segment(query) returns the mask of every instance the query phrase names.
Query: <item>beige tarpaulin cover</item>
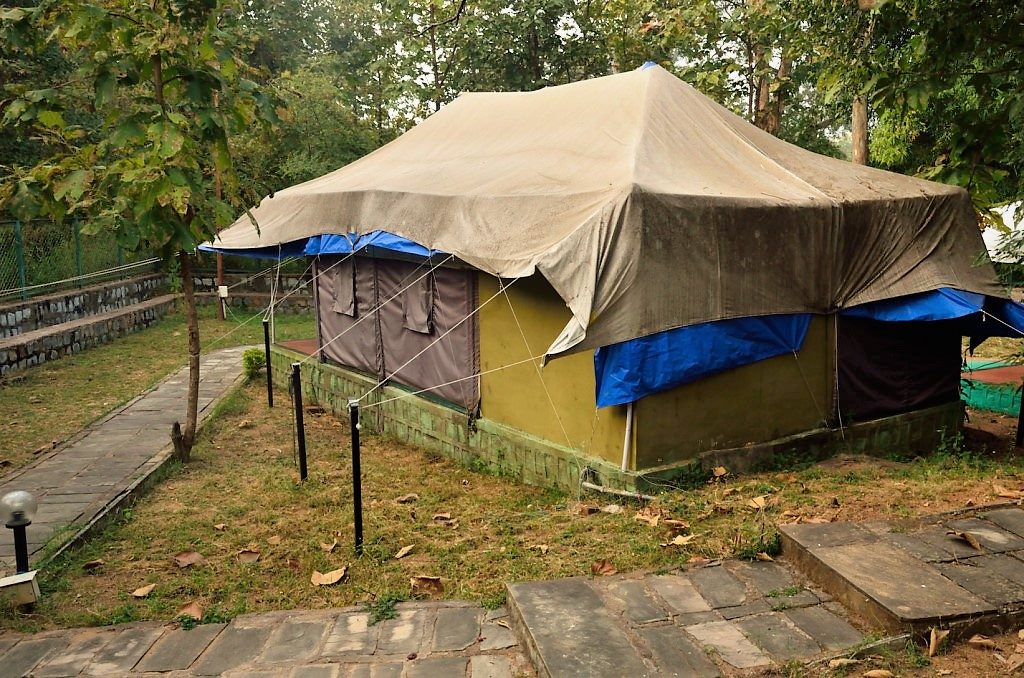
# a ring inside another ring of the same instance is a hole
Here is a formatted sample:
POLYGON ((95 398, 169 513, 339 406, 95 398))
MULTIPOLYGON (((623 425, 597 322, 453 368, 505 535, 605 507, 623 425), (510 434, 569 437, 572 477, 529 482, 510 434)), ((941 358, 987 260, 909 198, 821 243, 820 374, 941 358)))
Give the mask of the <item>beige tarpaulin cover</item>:
POLYGON ((277 193, 254 209, 259 235, 247 216, 241 218, 212 245, 226 250, 272 246, 320 234, 383 230, 455 256, 492 275, 513 278, 540 272, 566 301, 574 317, 549 349, 549 355, 605 345, 685 325, 726 318, 798 312, 826 313, 843 307, 947 286, 980 293, 1001 295, 990 265, 974 266, 984 247, 966 191, 833 159, 800 149, 756 128, 659 67, 650 68, 526 93, 476 93, 463 95, 390 144, 337 171, 277 193))

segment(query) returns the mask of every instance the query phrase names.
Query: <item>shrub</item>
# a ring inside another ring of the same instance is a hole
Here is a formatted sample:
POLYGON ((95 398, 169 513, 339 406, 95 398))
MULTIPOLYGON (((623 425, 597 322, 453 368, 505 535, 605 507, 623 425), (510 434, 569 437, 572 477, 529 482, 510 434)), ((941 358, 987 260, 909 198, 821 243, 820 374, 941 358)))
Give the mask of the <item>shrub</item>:
POLYGON ((265 352, 261 349, 251 348, 244 351, 242 358, 243 364, 243 370, 246 377, 249 380, 255 379, 266 366, 265 352))

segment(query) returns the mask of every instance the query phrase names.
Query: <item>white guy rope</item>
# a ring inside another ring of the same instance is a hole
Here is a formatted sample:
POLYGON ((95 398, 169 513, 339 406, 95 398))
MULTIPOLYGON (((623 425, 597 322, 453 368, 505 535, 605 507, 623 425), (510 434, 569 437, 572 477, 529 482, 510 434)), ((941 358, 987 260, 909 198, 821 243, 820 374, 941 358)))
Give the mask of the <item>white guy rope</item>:
MULTIPOLYGON (((539 364, 534 363, 535 370, 539 379, 548 402, 565 439, 568 448, 573 450, 573 445, 565 426, 547 386, 539 364)), ((529 355, 533 353, 525 332, 516 313, 510 297, 507 292, 503 280, 499 278, 499 284, 500 290, 504 295, 520 334, 529 355)))
POLYGON ((99 271, 50 282, 36 284, 24 287, 8 288, 0 291, 0 296, 19 293, 25 291, 53 286, 99 276, 124 272, 131 269, 147 266, 161 261, 160 258, 155 257, 146 260, 117 266, 99 271))
POLYGON ((815 396, 812 388, 806 376, 796 350, 793 350, 792 353, 798 368, 800 375, 813 403, 816 410, 821 418, 822 423, 827 423, 825 413, 823 409, 819 404, 815 396))
MULTIPOLYGON (((397 396, 359 406, 363 410, 382 405, 409 397, 415 396, 458 383, 473 379, 488 374, 500 371, 542 359, 543 355, 539 356, 535 356, 463 377, 429 387, 413 391, 397 396)), ((362 397, 369 395, 370 391, 362 397)))
MULTIPOLYGON (((410 283, 403 286, 400 282, 400 288, 391 297, 380 303, 357 319, 354 323, 326 342, 315 351, 300 362, 300 365, 319 355, 329 346, 359 325, 366 319, 377 313, 383 306, 392 301, 402 294, 409 287, 432 273, 433 270, 453 259, 455 255, 451 254, 443 260, 435 264, 426 272, 410 283)), ((414 271, 418 271, 428 259, 421 263, 414 271)))
MULTIPOLYGON (((392 372, 360 397, 357 402, 360 402, 383 385, 410 364, 418 358, 466 321, 472 317, 489 303, 502 294, 500 290, 456 323, 448 330, 417 353, 398 368, 392 372)), ((509 285, 513 284, 518 278, 513 280, 509 285)))

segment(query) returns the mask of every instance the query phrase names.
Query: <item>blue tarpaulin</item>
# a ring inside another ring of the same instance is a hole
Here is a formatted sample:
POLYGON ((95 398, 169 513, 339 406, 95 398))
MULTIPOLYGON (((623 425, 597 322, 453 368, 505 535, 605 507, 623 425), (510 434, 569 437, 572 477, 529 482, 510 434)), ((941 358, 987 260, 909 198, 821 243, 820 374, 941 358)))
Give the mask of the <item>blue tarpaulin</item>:
POLYGON ((947 320, 979 313, 984 306, 986 297, 980 294, 965 292, 949 288, 942 289, 859 305, 841 311, 841 315, 894 322, 947 320))
POLYGON ((303 257, 307 241, 303 239, 278 246, 244 249, 224 249, 205 244, 198 246, 199 251, 252 258, 270 259, 274 260, 303 257))
POLYGON ((962 336, 970 336, 972 349, 987 338, 997 336, 1021 338, 1024 334, 1024 306, 1014 301, 946 288, 862 305, 840 311, 842 315, 897 322, 916 321, 958 320, 962 336))
POLYGON ((218 252, 223 254, 255 258, 278 259, 327 254, 347 254, 353 251, 360 251, 372 254, 377 250, 426 258, 447 253, 437 250, 433 250, 406 239, 384 231, 377 230, 366 234, 354 234, 342 235, 330 234, 315 236, 278 246, 247 249, 224 249, 211 245, 200 245, 199 250, 207 252, 218 252))
MULTIPOLYGON (((808 313, 723 320, 679 328, 601 348, 595 352, 596 399, 598 407, 622 404, 730 369, 798 350, 803 344, 811 317, 808 313)), ((842 315, 888 322, 922 322, 952 320, 959 321, 962 335, 971 337, 973 346, 992 336, 1024 337, 1024 305, 1008 300, 947 288, 943 289, 865 304, 840 311, 842 315)))
POLYGON ((326 254, 345 254, 355 251, 368 251, 372 253, 375 249, 427 258, 445 253, 439 250, 432 250, 414 242, 384 231, 378 230, 365 234, 354 234, 342 235, 328 234, 309 238, 305 248, 305 255, 310 256, 326 254))
POLYGON ((629 403, 648 395, 690 382, 739 366, 799 350, 805 341, 811 314, 789 314, 783 315, 742 318, 710 322, 674 329, 600 348, 595 353, 596 398, 598 408, 629 403))

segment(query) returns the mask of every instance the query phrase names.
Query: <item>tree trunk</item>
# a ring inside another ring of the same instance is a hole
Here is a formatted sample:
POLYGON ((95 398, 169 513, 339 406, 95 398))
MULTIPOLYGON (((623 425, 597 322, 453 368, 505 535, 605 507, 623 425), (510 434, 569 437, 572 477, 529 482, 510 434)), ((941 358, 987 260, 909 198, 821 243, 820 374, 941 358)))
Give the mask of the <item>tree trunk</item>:
POLYGON ((175 454, 183 463, 188 461, 194 444, 197 424, 200 370, 200 343, 198 319, 192 271, 192 255, 181 250, 178 255, 187 320, 188 334, 189 374, 185 428, 180 433, 180 437, 174 436, 175 454))
POLYGON ((852 110, 852 160, 855 164, 868 165, 868 107, 866 98, 860 96, 854 98, 852 110))

